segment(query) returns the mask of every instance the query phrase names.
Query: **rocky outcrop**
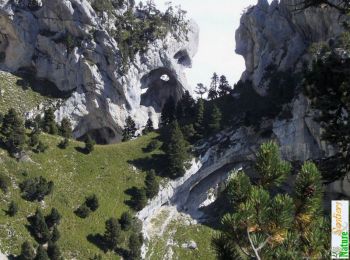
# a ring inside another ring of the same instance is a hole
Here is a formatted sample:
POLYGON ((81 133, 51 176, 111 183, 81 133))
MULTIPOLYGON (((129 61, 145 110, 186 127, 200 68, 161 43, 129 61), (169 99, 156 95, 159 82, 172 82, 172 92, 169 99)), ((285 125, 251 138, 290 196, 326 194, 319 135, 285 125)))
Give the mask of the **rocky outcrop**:
POLYGON ((127 116, 132 116, 136 122, 138 128, 143 127, 150 116, 157 126, 158 120, 158 115, 164 102, 169 95, 180 96, 184 90, 191 90, 187 84, 184 72, 184 68, 191 66, 191 60, 197 51, 198 37, 198 28, 194 22, 190 21, 187 35, 180 34, 175 37, 170 33, 162 40, 158 39, 150 44, 146 53, 138 54, 126 72, 122 72, 122 59, 121 52, 117 43, 107 30, 112 25, 97 15, 87 0, 44 0, 35 8, 28 8, 25 0, 16 5, 16 1, 1 1, 0 12, 0 53, 3 58, 0 62, 0 69, 12 72, 34 74, 37 79, 44 79, 48 82, 47 87, 54 87, 64 95, 69 97, 56 111, 57 120, 67 117, 71 120, 75 129, 74 133, 75 137, 80 137, 87 133, 91 134, 102 142, 118 141, 127 116), (163 81, 166 86, 161 88, 163 81))
POLYGON ((333 8, 324 6, 321 8, 309 8, 305 10, 297 11, 300 0, 275 0, 270 4, 265 0, 259 0, 257 5, 248 8, 241 18, 240 26, 236 32, 236 52, 245 58, 246 69, 242 76, 242 80, 251 80, 257 92, 264 95, 266 92, 267 83, 268 79, 264 78, 267 69, 274 65, 278 70, 285 71, 289 69, 296 71, 300 70, 305 60, 309 60, 309 55, 305 52, 312 43, 323 41, 327 41, 337 36, 344 30, 342 26, 343 22, 346 18, 333 8))

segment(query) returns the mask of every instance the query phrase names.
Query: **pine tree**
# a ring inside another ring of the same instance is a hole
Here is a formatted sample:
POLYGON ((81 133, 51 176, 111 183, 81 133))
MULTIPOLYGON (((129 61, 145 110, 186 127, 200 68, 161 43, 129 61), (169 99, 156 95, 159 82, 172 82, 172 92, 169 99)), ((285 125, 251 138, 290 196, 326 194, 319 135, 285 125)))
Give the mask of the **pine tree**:
POLYGON ((44 244, 45 243, 50 240, 51 236, 49 229, 45 221, 45 219, 40 209, 37 209, 35 214, 33 218, 32 227, 33 232, 36 238, 39 242, 44 244))
POLYGON ((154 127, 152 119, 149 117, 147 121, 146 125, 143 131, 143 135, 147 135, 149 133, 154 131, 154 127))
POLYGON ((69 145, 69 139, 68 138, 64 138, 58 145, 58 147, 62 149, 66 149, 69 145))
POLYGON ((257 185, 253 185, 248 176, 243 172, 233 173, 225 191, 225 196, 232 211, 222 217, 222 226, 220 234, 213 238, 213 244, 219 259, 240 259, 239 255, 244 255, 249 258, 262 259, 321 259, 329 253, 329 223, 323 219, 322 204, 322 189, 321 176, 314 163, 305 162, 300 172, 297 176, 293 194, 278 193, 278 188, 290 172, 290 165, 280 158, 277 145, 272 141, 261 146, 257 154, 256 167, 258 180, 257 185))
POLYGON ((163 126, 165 126, 171 123, 172 122, 176 119, 176 103, 174 98, 172 97, 174 96, 170 96, 166 101, 163 107, 161 115, 161 121, 163 126))
POLYGON ((141 250, 142 244, 143 243, 141 235, 140 235, 133 233, 132 233, 129 238, 129 245, 128 243, 129 251, 129 258, 132 259, 140 259, 141 254, 141 250))
POLYGON ((159 190, 159 183, 158 183, 156 175, 154 170, 152 170, 148 172, 145 179, 145 189, 147 198, 151 199, 157 195, 159 190))
POLYGON ((121 226, 122 230, 127 231, 130 229, 133 221, 133 219, 132 215, 128 212, 123 212, 125 213, 122 213, 121 217, 119 221, 119 222, 121 226))
POLYGON ((33 260, 35 257, 35 253, 34 249, 31 244, 27 241, 26 241, 22 244, 21 249, 20 260, 33 260))
POLYGON ((22 151, 24 147, 26 135, 25 137, 25 130, 23 121, 18 115, 14 109, 9 109, 8 113, 4 116, 3 123, 1 128, 1 132, 3 136, 2 140, 5 144, 9 152, 12 154, 22 151))
POLYGON ((95 141, 89 136, 91 135, 87 135, 86 139, 85 140, 85 150, 88 154, 92 152, 94 149, 95 141))
POLYGON ((60 224, 61 216, 57 209, 56 208, 52 208, 50 213, 45 219, 46 223, 49 229, 50 228, 51 228, 55 226, 55 225, 59 225, 60 224))
POLYGON ((217 98, 218 96, 218 88, 219 78, 217 74, 215 73, 214 73, 211 79, 211 83, 210 88, 208 94, 208 98, 211 100, 213 100, 217 98))
POLYGON ((189 91, 185 91, 180 100, 177 104, 177 119, 183 121, 181 122, 187 123, 190 121, 192 121, 195 114, 195 101, 190 94, 189 91))
POLYGON ((40 139, 39 140, 40 133, 41 132, 37 130, 39 129, 33 129, 30 135, 29 142, 29 146, 33 149, 35 150, 37 147, 39 143, 40 139))
POLYGON ((231 90, 231 88, 226 78, 226 76, 222 75, 220 78, 219 82, 218 93, 219 96, 222 96, 230 94, 231 90))
POLYGON ((55 119, 54 111, 52 108, 48 108, 50 109, 45 110, 44 117, 42 123, 43 124, 42 127, 45 132, 51 134, 55 135, 59 132, 58 131, 57 125, 55 119))
POLYGON ((61 136, 65 138, 71 138, 72 136, 72 127, 71 123, 69 119, 65 117, 65 118, 62 119, 61 124, 59 130, 61 136))
POLYGON ((111 218, 106 221, 105 226, 106 229, 104 235, 104 241, 109 250, 115 250, 121 242, 121 229, 120 224, 119 224, 117 219, 113 218, 111 218))
POLYGON ((184 175, 185 171, 185 165, 189 157, 187 149, 187 144, 179 127, 177 121, 174 121, 168 129, 167 135, 169 139, 165 141, 164 150, 166 154, 167 168, 168 176, 172 178, 176 178, 184 175))
POLYGON ((147 203, 147 198, 145 189, 137 189, 135 192, 134 196, 133 194, 133 208, 138 211, 142 210, 146 205, 147 203))
POLYGON ((208 133, 211 134, 217 133, 221 128, 221 122, 222 116, 221 112, 218 107, 214 104, 211 108, 210 112, 209 112, 207 128, 208 133))
POLYGON ((10 203, 8 208, 7 213, 10 217, 12 217, 16 215, 18 211, 18 207, 17 203, 14 202, 14 201, 10 201, 12 202, 10 203))
POLYGON ((42 245, 39 245, 37 249, 37 251, 36 255, 35 260, 49 260, 49 257, 46 251, 42 245))
POLYGON ((198 83, 196 87, 195 93, 198 95, 200 95, 200 99, 203 99, 203 95, 208 91, 207 87, 205 87, 202 83, 198 83))
POLYGON ((195 120, 194 124, 195 136, 196 139, 200 139, 204 137, 205 128, 204 125, 204 102, 201 98, 197 101, 196 108, 195 120))
POLYGON ((60 233, 57 227, 58 226, 54 226, 52 233, 51 240, 54 244, 55 243, 59 240, 60 236, 60 233))
POLYGON ((256 165, 256 170, 260 176, 260 184, 265 188, 269 188, 274 185, 279 185, 284 181, 291 170, 291 166, 289 162, 284 161, 280 158, 278 146, 275 142, 268 142, 261 145, 260 149, 257 154, 256 165))
POLYGON ((99 202, 97 196, 94 194, 86 198, 85 205, 86 203, 87 207, 89 207, 91 211, 95 211, 97 210, 99 206, 99 202))
POLYGON ((60 260, 62 258, 61 251, 58 245, 56 244, 58 243, 54 243, 50 241, 48 245, 48 247, 47 251, 50 258, 50 260, 60 260))
POLYGON ((131 116, 128 116, 126 120, 126 121, 123 132, 123 137, 122 141, 124 142, 132 139, 135 135, 136 131, 137 131, 135 122, 132 118, 131 116))

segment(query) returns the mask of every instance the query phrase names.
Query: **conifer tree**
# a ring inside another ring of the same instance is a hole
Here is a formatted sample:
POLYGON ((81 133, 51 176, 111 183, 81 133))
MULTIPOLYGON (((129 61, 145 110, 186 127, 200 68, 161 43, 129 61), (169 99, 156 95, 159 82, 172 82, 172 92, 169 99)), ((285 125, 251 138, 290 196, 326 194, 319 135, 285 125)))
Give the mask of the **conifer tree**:
POLYGON ((199 83, 198 83, 196 87, 195 93, 198 95, 200 95, 200 99, 203 99, 203 95, 209 90, 206 89, 208 88, 203 85, 205 84, 199 83))
POLYGON ((58 226, 54 226, 52 233, 51 240, 54 244, 55 243, 59 240, 60 236, 60 233, 57 227, 58 226))
POLYGON ((146 205, 147 203, 147 198, 145 189, 137 189, 135 192, 134 196, 133 194, 133 208, 138 211, 142 210, 146 205))
POLYGON ((218 96, 218 90, 219 78, 217 74, 215 73, 214 73, 211 79, 211 83, 210 88, 208 94, 208 98, 211 100, 213 100, 217 98, 218 96))
POLYGON ((50 214, 47 216, 46 216, 45 220, 48 227, 49 228, 51 228, 55 226, 55 225, 59 225, 60 224, 61 216, 57 209, 56 208, 52 208, 50 214))
POLYGON ((141 235, 135 234, 137 233, 132 233, 129 238, 129 245, 128 243, 129 249, 129 258, 134 260, 139 259, 140 259, 141 254, 141 250, 142 244, 143 243, 141 235))
POLYGON ((196 139, 200 139, 204 137, 205 128, 204 125, 204 101, 201 99, 200 98, 197 102, 196 107, 195 117, 194 128, 195 132, 195 137, 196 139))
POLYGON ((222 116, 221 112, 218 107, 214 104, 211 108, 211 109, 208 116, 208 121, 207 130, 209 134, 213 134, 218 132, 221 128, 221 122, 222 116))
POLYGON ((33 232, 36 238, 39 242, 43 244, 50 240, 51 236, 49 229, 45 221, 45 219, 41 210, 39 209, 37 209, 35 214, 33 218, 32 226, 33 232))
POLYGON ((130 140, 134 137, 135 137, 136 129, 137 131, 135 121, 133 120, 131 116, 128 116, 126 120, 126 121, 123 132, 123 137, 122 141, 124 142, 130 140))
POLYGON ((21 253, 19 259, 22 260, 33 260, 35 257, 35 253, 34 249, 31 244, 27 241, 25 241, 21 246, 21 253))
POLYGON ((65 118, 62 119, 61 124, 59 130, 61 136, 65 138, 71 138, 72 136, 72 127, 71 123, 69 119, 65 117, 65 118))
POLYGON ((91 135, 87 135, 86 139, 85 140, 85 150, 88 154, 92 152, 94 149, 95 141, 89 136, 91 135))
POLYGON ((119 221, 119 222, 121 226, 122 230, 126 231, 129 230, 133 221, 133 219, 132 215, 128 212, 123 212, 125 213, 122 213, 121 217, 119 221))
POLYGON ((44 117, 42 122, 43 126, 42 127, 45 132, 51 134, 55 135, 59 132, 58 131, 57 125, 55 119, 54 111, 52 108, 48 108, 50 109, 45 110, 44 117))
POLYGON ((12 202, 10 203, 8 208, 7 213, 10 217, 12 217, 16 215, 18 211, 18 207, 17 203, 14 202, 14 201, 10 201, 12 202))
POLYGON ((230 94, 231 88, 226 78, 226 76, 222 75, 219 80, 218 93, 219 96, 222 96, 230 94))
POLYGON ((54 243, 50 241, 48 244, 48 248, 47 251, 50 258, 50 260, 61 260, 62 256, 60 248, 57 243, 54 243))
POLYGON ((185 91, 181 98, 177 104, 176 112, 176 116, 177 120, 182 122, 183 123, 187 124, 188 122, 192 121, 195 114, 195 101, 190 94, 189 91, 185 91))
POLYGON ((143 131, 143 134, 146 135, 151 132, 154 131, 154 127, 152 119, 149 117, 147 121, 146 125, 143 131))
POLYGON ((187 144, 179 127, 177 121, 173 121, 168 129, 167 135, 169 139, 165 142, 164 146, 164 150, 166 155, 167 167, 167 175, 172 178, 176 178, 184 175, 185 171, 185 165, 189 157, 187 149, 187 144))
POLYGON ((176 118, 176 103, 174 98, 172 97, 174 96, 170 96, 166 101, 163 107, 161 115, 161 122, 163 126, 165 126, 169 124, 175 120, 176 118))
POLYGON ((1 128, 1 132, 3 136, 2 140, 6 146, 9 152, 12 154, 22 151, 24 147, 25 141, 25 130, 23 120, 18 116, 17 112, 13 109, 9 109, 8 113, 4 116, 3 123, 1 128))
POLYGON ((97 210, 99 206, 99 202, 97 197, 96 194, 94 194, 86 198, 85 205, 86 203, 87 207, 89 207, 91 211, 95 211, 97 210))
POLYGON ((159 188, 159 183, 158 183, 156 175, 154 170, 152 170, 148 172, 145 179, 145 186, 146 196, 150 199, 151 199, 158 194, 159 188))
POLYGON ((109 250, 115 250, 121 242, 121 229, 120 224, 119 224, 117 219, 113 218, 111 218, 106 221, 105 226, 106 229, 104 235, 104 241, 109 250))
POLYGON ((219 259, 240 259, 241 257, 259 259, 321 259, 329 253, 329 223, 323 219, 322 204, 322 189, 321 176, 314 163, 305 162, 300 172, 297 176, 295 184, 295 192, 291 194, 280 193, 276 192, 291 170, 290 164, 280 158, 276 143, 269 142, 262 145, 257 154, 256 168, 258 176, 258 183, 254 186, 248 176, 243 172, 234 173, 229 182, 225 191, 225 196, 232 210, 222 218, 222 231, 212 240, 219 259))
POLYGON ((29 145, 32 149, 36 149, 38 145, 40 140, 39 135, 40 137, 40 131, 37 129, 33 129, 31 133, 30 132, 29 145))
POLYGON ((49 256, 48 256, 47 252, 42 245, 39 245, 37 249, 36 256, 35 255, 35 260, 49 260, 49 256))

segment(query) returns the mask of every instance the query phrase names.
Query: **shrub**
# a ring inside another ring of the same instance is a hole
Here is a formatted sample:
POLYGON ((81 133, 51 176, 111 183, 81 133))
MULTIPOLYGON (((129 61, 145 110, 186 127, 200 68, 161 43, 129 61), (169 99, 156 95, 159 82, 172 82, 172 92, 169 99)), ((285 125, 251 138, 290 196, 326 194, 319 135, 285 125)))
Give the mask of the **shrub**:
POLYGON ((0 190, 1 190, 5 193, 7 193, 8 190, 10 185, 10 180, 7 176, 0 174, 0 190))
POLYGON ((144 150, 146 152, 150 152, 154 151, 159 148, 160 148, 162 144, 161 143, 159 140, 152 140, 147 146, 144 150))
POLYGON ((91 211, 95 211, 97 210, 99 206, 99 202, 97 196, 94 194, 90 196, 86 198, 86 199, 85 203, 88 208, 90 208, 91 211))
POLYGON ((10 203, 8 208, 7 213, 10 217, 12 217, 16 215, 18 211, 18 207, 17 203, 14 202, 14 201, 10 201, 12 202, 10 203))
POLYGON ((85 204, 82 205, 77 208, 79 209, 76 209, 75 214, 81 218, 85 218, 89 216, 91 212, 90 208, 85 204))
POLYGON ((132 216, 129 212, 124 212, 121 216, 120 220, 119 221, 119 222, 123 231, 124 229, 125 231, 129 230, 133 221, 133 217, 132 216))
POLYGON ((69 145, 69 139, 68 138, 64 138, 58 145, 59 148, 62 149, 66 149, 69 145))
POLYGON ((45 220, 47 224, 48 227, 50 228, 54 226, 59 224, 61 219, 61 215, 60 214, 56 208, 52 208, 51 213, 47 216, 46 216, 45 220))
POLYGON ((19 186, 21 190, 23 198, 29 201, 33 201, 38 200, 36 201, 41 201, 45 198, 44 197, 52 193, 54 185, 52 181, 47 181, 44 177, 40 176, 41 177, 37 177, 30 179, 28 179, 21 183, 20 184, 19 186))
POLYGON ((92 138, 88 135, 85 141, 85 150, 87 153, 91 153, 94 149, 95 141, 91 139, 92 138))

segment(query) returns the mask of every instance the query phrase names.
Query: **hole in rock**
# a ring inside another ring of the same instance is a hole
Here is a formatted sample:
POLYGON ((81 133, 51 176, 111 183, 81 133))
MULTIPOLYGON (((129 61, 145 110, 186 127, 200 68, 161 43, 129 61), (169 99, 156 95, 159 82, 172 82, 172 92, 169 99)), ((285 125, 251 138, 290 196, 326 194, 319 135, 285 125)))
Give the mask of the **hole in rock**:
POLYGON ((103 128, 93 129, 91 130, 86 133, 82 136, 77 139, 80 141, 84 141, 88 135, 98 144, 106 144, 111 143, 111 140, 115 139, 116 136, 114 131, 111 128, 107 127, 101 127, 103 128))
POLYGON ((188 50, 182 50, 178 51, 174 56, 174 59, 176 59, 178 60, 178 64, 180 64, 186 67, 189 67, 189 69, 192 65, 192 61, 187 51, 188 50))
POLYGON ((35 67, 22 67, 17 70, 16 75, 22 78, 22 79, 17 81, 18 85, 24 87, 22 88, 29 87, 34 91, 37 92, 44 96, 48 97, 57 98, 69 98, 71 95, 75 90, 67 91, 61 91, 53 82, 43 78, 36 78, 36 71, 35 67))
POLYGON ((149 107, 150 105, 154 108, 157 113, 161 112, 162 108, 166 101, 170 96, 174 97, 175 101, 178 101, 181 97, 183 93, 183 87, 177 78, 176 74, 170 70, 166 68, 158 68, 145 75, 141 80, 141 90, 143 94, 141 96, 141 105, 149 107))

